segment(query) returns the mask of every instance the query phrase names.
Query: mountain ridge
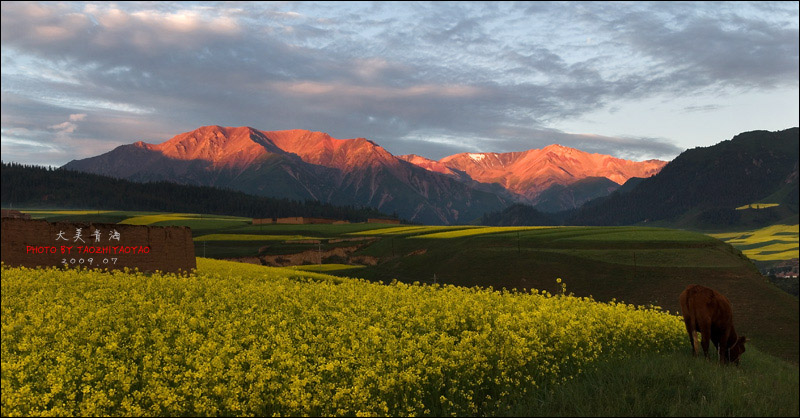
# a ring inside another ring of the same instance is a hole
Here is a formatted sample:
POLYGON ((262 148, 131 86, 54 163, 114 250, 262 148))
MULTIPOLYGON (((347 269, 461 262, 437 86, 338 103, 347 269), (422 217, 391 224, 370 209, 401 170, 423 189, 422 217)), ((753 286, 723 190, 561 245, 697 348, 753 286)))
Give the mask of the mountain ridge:
MULTIPOLYGON (((176 135, 159 145, 139 141, 97 156, 67 163, 65 168, 139 181, 173 181, 185 184, 225 187, 257 195, 298 199, 315 199, 326 203, 368 205, 387 212, 396 212, 413 221, 429 223, 468 223, 487 212, 498 210, 513 202, 533 202, 543 192, 556 185, 567 186, 587 178, 604 177, 617 184, 631 177, 645 177, 661 169, 667 162, 652 160, 640 163, 600 154, 590 154, 576 149, 554 144, 541 149, 506 153, 460 153, 435 161, 417 155, 395 156, 379 145, 365 138, 337 139, 324 132, 299 129, 276 131, 259 130, 248 126, 232 127, 209 125, 176 135)), ((602 186, 588 195, 607 195, 614 187, 602 186)), ((555 199, 568 207, 581 203, 581 199, 555 199)))
POLYGON ((336 139, 325 133, 304 130, 262 131, 249 127, 228 128, 215 125, 210 125, 177 135, 163 143, 155 145, 142 142, 121 146, 99 156, 68 162, 64 168, 138 181, 168 180, 186 184, 224 187, 264 196, 319 200, 325 203, 367 205, 389 213, 396 212, 410 220, 429 223, 465 223, 480 216, 485 210, 496 210, 508 203, 505 198, 483 190, 479 190, 453 178, 433 173, 399 159, 375 143, 363 138, 348 140, 336 139))
POLYGON ((649 160, 637 162, 602 154, 590 153, 558 144, 552 144, 542 148, 523 151, 500 153, 460 153, 442 158, 438 162, 451 169, 463 171, 475 180, 486 183, 499 183, 511 191, 525 197, 534 203, 541 193, 556 184, 565 186, 589 177, 604 177, 620 185, 632 177, 648 177, 660 171, 668 162, 659 160, 649 160))

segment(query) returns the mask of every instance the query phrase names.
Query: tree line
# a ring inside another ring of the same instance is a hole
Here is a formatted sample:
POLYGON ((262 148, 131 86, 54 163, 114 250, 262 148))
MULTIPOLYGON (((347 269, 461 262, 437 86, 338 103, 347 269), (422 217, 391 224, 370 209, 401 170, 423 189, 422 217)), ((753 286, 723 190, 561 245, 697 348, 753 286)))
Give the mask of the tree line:
POLYGON ((312 200, 300 201, 249 195, 241 192, 205 186, 181 185, 165 181, 139 183, 121 179, 58 168, 2 162, 1 198, 3 207, 36 209, 40 208, 152 211, 198 213, 260 218, 281 217, 316 217, 337 219, 363 223, 368 218, 393 218, 373 208, 360 206, 339 206, 312 200))

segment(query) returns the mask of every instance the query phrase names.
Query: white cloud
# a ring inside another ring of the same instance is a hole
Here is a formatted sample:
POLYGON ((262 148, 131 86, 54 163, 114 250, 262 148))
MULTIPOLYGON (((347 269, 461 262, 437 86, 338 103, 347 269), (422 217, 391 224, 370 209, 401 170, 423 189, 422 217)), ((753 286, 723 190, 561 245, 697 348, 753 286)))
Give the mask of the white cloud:
POLYGON ((67 121, 59 124, 48 126, 49 129, 57 131, 60 134, 66 134, 73 133, 77 128, 77 124, 67 121))
POLYGON ((273 11, 268 14, 277 18, 288 18, 293 19, 302 18, 303 16, 302 14, 295 12, 291 11, 287 12, 273 11))
POLYGON ((64 122, 52 125, 46 127, 51 130, 56 131, 59 137, 63 138, 73 133, 78 129, 78 124, 74 122, 82 121, 86 118, 87 114, 83 113, 77 114, 69 114, 69 120, 64 122))

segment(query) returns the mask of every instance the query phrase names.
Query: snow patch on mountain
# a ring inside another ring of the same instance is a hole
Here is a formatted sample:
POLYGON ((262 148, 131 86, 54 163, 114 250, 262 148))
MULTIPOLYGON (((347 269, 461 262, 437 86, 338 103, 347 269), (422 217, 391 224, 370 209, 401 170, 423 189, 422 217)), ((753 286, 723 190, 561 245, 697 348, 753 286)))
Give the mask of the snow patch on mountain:
POLYGON ((478 162, 486 158, 486 155, 485 154, 475 153, 469 153, 468 156, 474 161, 478 162))

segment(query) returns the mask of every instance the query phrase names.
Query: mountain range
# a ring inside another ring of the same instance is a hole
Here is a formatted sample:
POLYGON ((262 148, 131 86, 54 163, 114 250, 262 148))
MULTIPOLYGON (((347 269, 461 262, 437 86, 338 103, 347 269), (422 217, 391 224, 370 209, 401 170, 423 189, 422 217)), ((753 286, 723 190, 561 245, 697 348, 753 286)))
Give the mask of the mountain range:
POLYGON ((395 156, 366 138, 336 139, 325 133, 302 130, 263 131, 248 127, 204 126, 193 131, 180 134, 160 144, 138 142, 120 147, 99 156, 69 162, 62 168, 143 182, 164 180, 185 184, 221 187, 256 195, 304 200, 309 199, 340 205, 361 205, 376 208, 386 213, 395 213, 408 220, 431 224, 467 223, 487 212, 497 211, 517 201, 540 206, 544 210, 554 211, 577 207, 592 198, 608 195, 630 178, 651 176, 659 172, 668 162, 656 160, 636 162, 599 154, 592 154, 559 145, 519 152, 501 153, 466 153, 453 155, 437 161, 414 155, 395 156))
POLYGON ((399 157, 429 170, 452 175, 466 174, 472 179, 482 183, 496 183, 534 203, 539 195, 554 185, 566 186, 587 178, 606 178, 618 186, 624 183, 631 177, 648 177, 658 173, 667 162, 659 160, 650 160, 638 162, 616 158, 608 155, 593 154, 556 144, 539 149, 535 149, 519 152, 497 153, 462 153, 449 156, 437 161, 430 160, 414 155, 399 157))

